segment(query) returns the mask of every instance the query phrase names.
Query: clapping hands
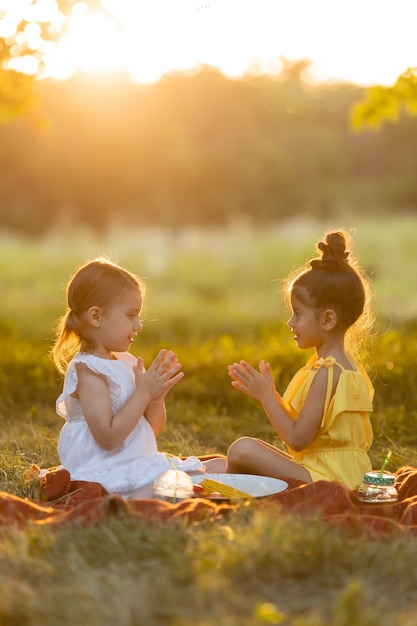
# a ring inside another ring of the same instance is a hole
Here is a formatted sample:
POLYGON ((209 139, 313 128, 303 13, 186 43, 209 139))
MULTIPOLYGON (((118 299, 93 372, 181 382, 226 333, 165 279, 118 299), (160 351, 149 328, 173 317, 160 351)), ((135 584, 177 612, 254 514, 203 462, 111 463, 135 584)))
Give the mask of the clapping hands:
POLYGON ((139 356, 135 372, 136 388, 149 395, 151 400, 161 399, 165 397, 170 389, 183 378, 184 373, 179 371, 182 366, 179 362, 176 353, 162 349, 147 370, 145 370, 143 359, 139 356))
POLYGON ((232 386, 255 399, 263 403, 269 394, 276 395, 276 390, 275 385, 271 371, 270 365, 261 360, 259 364, 259 371, 255 369, 242 359, 239 363, 234 363, 228 367, 228 374, 233 379, 232 386))

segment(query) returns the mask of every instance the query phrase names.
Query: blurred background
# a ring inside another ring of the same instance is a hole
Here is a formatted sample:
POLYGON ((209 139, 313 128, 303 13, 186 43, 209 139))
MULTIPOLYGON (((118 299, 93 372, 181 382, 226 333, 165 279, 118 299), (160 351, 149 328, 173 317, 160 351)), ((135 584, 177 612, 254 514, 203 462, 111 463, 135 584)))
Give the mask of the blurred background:
POLYGON ((417 165, 416 82, 417 50, 412 30, 417 8, 408 0, 395 7, 389 2, 267 1, 128 0, 79 2, 68 0, 0 0, 0 164, 0 221, 3 316, 14 317, 29 292, 32 312, 49 298, 62 308, 62 289, 69 273, 88 257, 104 254, 115 257, 151 282, 150 317, 176 302, 179 308, 195 296, 196 318, 212 307, 220 316, 219 293, 233 292, 245 302, 242 312, 271 317, 277 315, 277 281, 314 254, 314 243, 330 227, 355 231, 355 251, 375 279, 381 311, 390 321, 416 315, 414 253, 417 242, 417 165), (27 293, 18 282, 26 276, 27 293), (256 291, 264 293, 260 300, 253 299, 256 291))
POLYGON ((180 228, 190 224, 202 227, 227 226, 241 219, 258 226, 300 216, 342 223, 346 215, 381 218, 394 214, 399 217, 417 212, 417 125, 414 117, 403 116, 397 124, 385 124, 377 131, 353 132, 349 125, 349 108, 362 97, 362 90, 354 85, 308 87, 302 80, 303 63, 294 63, 276 77, 225 78, 216 68, 204 67, 191 76, 172 74, 148 86, 135 85, 126 77, 98 77, 79 74, 64 81, 44 81, 36 86, 37 104, 30 118, 20 118, 1 127, 0 223, 3 230, 38 237, 55 228, 67 228, 84 224, 99 234, 116 225, 180 228))
POLYGON ((294 372, 306 361, 306 354, 297 348, 286 323, 289 313, 280 289, 286 275, 316 254, 315 245, 328 228, 345 228, 352 236, 353 250, 372 280, 377 321, 366 362, 376 389, 374 466, 379 468, 388 448, 393 449, 393 465, 415 464, 417 295, 417 47, 415 43, 417 3, 407 0, 185 0, 0 0, 0 430, 6 487, 21 480, 19 467, 26 462, 48 467, 56 464, 56 440, 61 424, 54 411, 62 382, 49 357, 56 321, 65 311, 65 284, 80 264, 99 255, 109 256, 146 280, 147 288, 143 327, 131 349, 149 364, 161 346, 177 351, 186 377, 168 399, 170 422, 160 445, 176 453, 224 451, 238 433, 271 438, 270 427, 255 405, 231 387, 226 366, 241 357, 256 365, 262 357, 271 363, 279 390, 283 390, 294 372))

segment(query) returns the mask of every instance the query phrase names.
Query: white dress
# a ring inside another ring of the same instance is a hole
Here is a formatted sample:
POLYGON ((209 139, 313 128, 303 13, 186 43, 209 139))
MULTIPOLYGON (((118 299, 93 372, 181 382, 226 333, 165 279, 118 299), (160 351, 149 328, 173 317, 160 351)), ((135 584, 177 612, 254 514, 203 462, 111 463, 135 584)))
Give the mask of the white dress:
POLYGON ((66 420, 59 437, 58 451, 62 465, 69 471, 72 480, 78 480, 98 482, 110 493, 117 493, 128 498, 137 490, 153 482, 157 476, 174 465, 182 471, 204 470, 204 466, 197 457, 190 457, 184 460, 171 456, 169 461, 165 454, 158 451, 155 435, 147 419, 142 416, 133 430, 119 447, 110 451, 105 450, 98 445, 92 435, 84 416, 80 401, 72 396, 77 387, 78 381, 76 364, 83 363, 92 371, 105 377, 109 390, 113 415, 118 412, 133 392, 135 384, 134 367, 137 361, 130 353, 115 353, 115 360, 104 359, 90 354, 79 352, 69 364, 64 381, 63 391, 56 403, 57 413, 66 420))

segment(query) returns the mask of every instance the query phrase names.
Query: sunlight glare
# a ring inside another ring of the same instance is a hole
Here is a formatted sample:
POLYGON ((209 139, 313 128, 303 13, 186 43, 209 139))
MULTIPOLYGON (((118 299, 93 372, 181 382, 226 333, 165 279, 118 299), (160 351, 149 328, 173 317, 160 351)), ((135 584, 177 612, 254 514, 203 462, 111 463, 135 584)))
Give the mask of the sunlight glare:
MULTIPOLYGON (((415 43, 415 25, 417 18, 417 0, 402 0, 398 6, 390 0, 339 0, 200 0, 100 0, 105 12, 91 9, 85 0, 72 0, 72 13, 66 33, 55 48, 48 47, 49 75, 69 75, 70 61, 74 69, 98 72, 128 71, 135 82, 151 84, 170 72, 191 70, 206 65, 215 67, 229 77, 238 78, 248 73, 277 75, 282 70, 282 59, 295 62, 310 59, 312 63, 302 76, 312 83, 335 80, 352 82, 361 85, 392 84, 399 75, 410 67, 417 67, 417 47, 415 43)), ((0 37, 10 36, 26 10, 25 17, 32 28, 39 16, 53 15, 51 29, 61 27, 63 15, 59 13, 56 0, 0 0, 0 37)), ((35 51, 41 43, 35 29, 28 31, 32 47, 35 51)), ((27 72, 34 59, 18 59, 18 47, 13 64, 25 62, 27 72)))
POLYGON ((199 30, 196 26, 195 21, 198 17, 195 0, 185 0, 179 4, 167 2, 163 0, 155 0, 154 2, 140 1, 134 7, 125 2, 124 7, 130 16, 129 20, 119 7, 116 14, 123 23, 125 27, 127 67, 134 81, 142 83, 148 83, 157 80, 170 71, 185 71, 192 68, 201 63, 201 58, 198 34, 199 30))
POLYGON ((122 68, 124 64, 124 46, 121 28, 117 22, 105 14, 97 12, 88 12, 71 18, 68 25, 68 34, 61 40, 61 48, 77 68, 90 72, 110 72, 122 68))

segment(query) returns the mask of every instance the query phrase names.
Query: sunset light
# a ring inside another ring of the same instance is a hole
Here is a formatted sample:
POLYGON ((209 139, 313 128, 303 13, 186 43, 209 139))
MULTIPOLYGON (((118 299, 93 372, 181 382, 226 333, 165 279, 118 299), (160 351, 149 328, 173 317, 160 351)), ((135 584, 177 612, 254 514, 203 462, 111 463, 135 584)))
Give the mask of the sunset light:
POLYGON ((78 69, 94 72, 106 72, 120 69, 125 66, 125 57, 123 31, 122 27, 107 14, 96 12, 89 12, 84 15, 72 18, 68 26, 68 33, 61 42, 61 48, 78 69))
POLYGON ((86 2, 74 1, 68 22, 58 43, 41 41, 35 21, 50 20, 50 30, 59 32, 65 22, 55 0, 39 0, 35 3, 24 0, 0 0, 0 18, 3 10, 7 18, 0 20, 0 36, 9 36, 22 16, 28 23, 20 43, 29 47, 33 54, 20 55, 18 51, 10 66, 27 73, 36 73, 38 68, 37 51, 47 62, 47 73, 54 78, 65 78, 78 70, 98 73, 127 71, 135 82, 151 84, 170 72, 195 70, 203 65, 215 67, 228 77, 239 78, 248 73, 277 74, 281 71, 283 58, 289 61, 311 60, 311 65, 303 78, 313 83, 338 80, 364 85, 393 83, 402 72, 417 65, 417 47, 415 43, 415 25, 417 21, 417 3, 413 0, 403 0, 395 4, 389 0, 242 0, 103 0, 94 4, 94 9, 86 2))
POLYGON ((382 0, 378 2, 319 0, 209 0, 203 2, 196 0, 103 0, 102 5, 117 19, 113 21, 108 15, 89 12, 71 19, 68 36, 61 46, 77 68, 90 71, 113 71, 118 67, 126 67, 133 79, 141 83, 153 82, 171 71, 187 71, 204 64, 219 68, 226 76, 239 77, 249 72, 278 74, 281 68, 281 57, 291 61, 309 59, 313 62, 306 78, 312 81, 342 80, 362 84, 391 84, 401 72, 417 64, 417 50, 413 26, 417 21, 417 4, 412 0, 403 0, 393 13, 392 0, 382 0))

